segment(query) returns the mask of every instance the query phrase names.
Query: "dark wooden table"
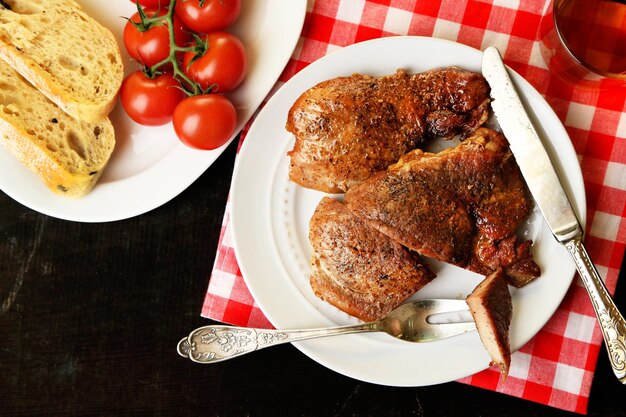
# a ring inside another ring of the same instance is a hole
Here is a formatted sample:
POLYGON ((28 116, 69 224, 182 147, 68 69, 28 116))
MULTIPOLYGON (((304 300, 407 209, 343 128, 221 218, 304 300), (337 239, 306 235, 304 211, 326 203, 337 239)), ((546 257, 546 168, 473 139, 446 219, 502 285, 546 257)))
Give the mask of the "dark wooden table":
MULTIPOLYGON (((235 150, 234 143, 204 175, 174 200, 149 213, 127 220, 101 224, 84 224, 58 220, 34 212, 0 193, 0 416, 90 415, 99 416, 135 415, 244 416, 558 416, 574 414, 457 383, 418 388, 390 388, 357 381, 325 369, 289 345, 269 349, 228 362, 206 366, 197 365, 179 357, 174 350, 179 339, 196 327, 212 323, 199 315, 213 261, 232 172, 235 150)), ((625 416, 626 410, 623 400, 626 391, 612 375, 603 348, 591 394, 589 416, 625 416)), ((624 296, 626 279, 622 279, 615 296, 622 311, 626 311, 624 296)))

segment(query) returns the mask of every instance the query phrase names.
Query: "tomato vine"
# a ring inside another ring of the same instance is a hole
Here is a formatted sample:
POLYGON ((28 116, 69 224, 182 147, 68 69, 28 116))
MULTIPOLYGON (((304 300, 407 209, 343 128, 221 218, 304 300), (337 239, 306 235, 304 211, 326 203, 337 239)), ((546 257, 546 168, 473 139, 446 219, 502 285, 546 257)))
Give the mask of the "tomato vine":
POLYGON ((162 0, 169 6, 161 5, 161 0, 130 0, 137 5, 137 12, 128 21, 124 29, 124 43, 129 54, 142 65, 141 69, 133 72, 126 77, 120 89, 120 100, 128 116, 139 124, 154 126, 163 125, 171 121, 176 135, 184 144, 193 148, 206 150, 215 149, 227 143, 237 129, 237 110, 228 97, 222 94, 233 90, 244 80, 247 69, 247 59, 244 45, 236 36, 224 30, 238 18, 242 0, 162 0))
POLYGON ((143 71, 149 78, 153 78, 161 73, 160 69, 171 63, 173 75, 179 81, 183 90, 187 95, 192 96, 210 93, 213 87, 212 85, 206 90, 201 89, 200 84, 190 79, 180 67, 177 57, 177 53, 193 52, 195 55, 194 60, 204 55, 208 48, 207 42, 194 33, 192 35, 195 41, 193 46, 180 46, 176 44, 174 25, 174 17, 176 0, 170 0, 169 6, 166 14, 160 16, 156 14, 153 16, 148 16, 138 2, 136 3, 141 22, 138 23, 130 21, 139 31, 144 32, 157 25, 166 25, 168 29, 170 50, 166 58, 152 66, 144 66, 143 71))

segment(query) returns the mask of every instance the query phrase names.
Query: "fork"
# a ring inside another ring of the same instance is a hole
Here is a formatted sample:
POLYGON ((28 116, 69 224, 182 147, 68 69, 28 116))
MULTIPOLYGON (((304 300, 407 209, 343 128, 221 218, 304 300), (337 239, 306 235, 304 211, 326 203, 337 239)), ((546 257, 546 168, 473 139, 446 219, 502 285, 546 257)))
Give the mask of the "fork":
POLYGON ((216 325, 204 326, 193 331, 178 343, 177 350, 180 355, 198 363, 216 363, 271 346, 308 339, 363 332, 384 332, 396 338, 411 342, 428 342, 445 338, 476 330, 475 323, 471 321, 435 323, 433 316, 447 313, 464 312, 469 310, 465 300, 453 299, 426 299, 404 303, 390 312, 383 318, 377 321, 353 325, 314 329, 286 330, 275 330, 216 325))

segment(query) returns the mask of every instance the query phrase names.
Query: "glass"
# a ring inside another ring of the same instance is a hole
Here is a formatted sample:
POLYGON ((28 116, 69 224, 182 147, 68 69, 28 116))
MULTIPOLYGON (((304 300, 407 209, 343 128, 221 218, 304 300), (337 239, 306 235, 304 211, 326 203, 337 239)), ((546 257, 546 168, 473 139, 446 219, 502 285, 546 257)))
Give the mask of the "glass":
POLYGON ((542 20, 540 28, 541 51, 549 69, 569 83, 585 87, 613 87, 626 85, 626 0, 554 0, 547 13, 542 20))

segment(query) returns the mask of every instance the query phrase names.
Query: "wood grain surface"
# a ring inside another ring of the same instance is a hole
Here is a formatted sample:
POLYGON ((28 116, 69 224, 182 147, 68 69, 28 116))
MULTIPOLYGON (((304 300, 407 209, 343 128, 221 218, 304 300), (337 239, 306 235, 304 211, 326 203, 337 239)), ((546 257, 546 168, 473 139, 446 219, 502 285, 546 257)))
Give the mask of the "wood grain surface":
MULTIPOLYGON (((567 416, 571 413, 453 382, 432 387, 396 388, 373 385, 344 377, 315 363, 290 345, 268 349, 227 362, 202 366, 180 358, 174 350, 178 340, 194 328, 212 323, 199 315, 214 257, 230 183, 235 153, 234 142, 209 170, 177 198, 152 212, 127 220, 100 224, 83 224, 55 219, 36 213, 0 193, 0 416, 177 416, 443 416, 567 416)), ((625 416, 626 410, 622 400, 626 390, 613 376, 602 348, 589 404, 589 416, 625 416)), ((622 277, 615 296, 621 311, 626 311, 625 293, 626 278, 622 277)))

